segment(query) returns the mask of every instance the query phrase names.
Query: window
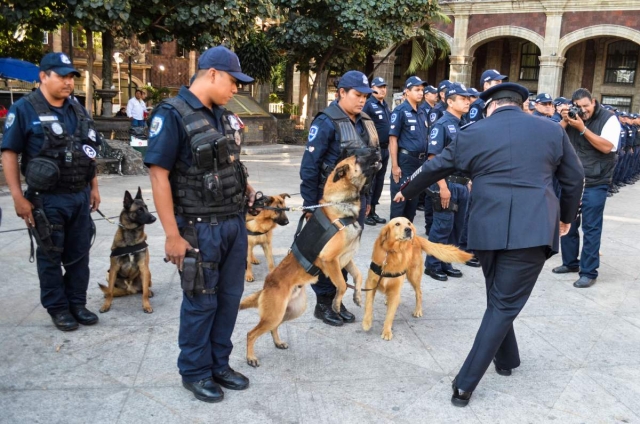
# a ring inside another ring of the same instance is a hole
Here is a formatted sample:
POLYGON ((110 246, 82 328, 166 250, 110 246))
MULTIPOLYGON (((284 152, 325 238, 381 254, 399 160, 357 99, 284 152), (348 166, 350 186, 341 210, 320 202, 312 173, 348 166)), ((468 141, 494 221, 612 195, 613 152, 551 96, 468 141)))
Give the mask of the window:
POLYGON ((189 50, 182 47, 176 43, 176 57, 181 58, 189 58, 189 50))
POLYGON ((540 64, 539 62, 540 50, 536 45, 530 42, 522 43, 519 80, 523 81, 538 81, 540 64))
POLYGON ((632 97, 628 96, 611 96, 603 95, 601 99, 601 104, 610 105, 616 107, 620 111, 631 112, 632 97))
POLYGON ((74 28, 72 32, 72 46, 75 48, 86 48, 86 35, 83 29, 74 28))
POLYGON ((638 55, 640 48, 639 44, 629 41, 620 41, 609 44, 608 48, 604 84, 624 84, 633 85, 635 81, 635 74, 638 62, 638 55))
POLYGON ((47 31, 43 31, 43 35, 42 44, 46 44, 45 45, 49 43, 49 32, 47 31))
POLYGON ((162 43, 156 43, 152 42, 151 45, 151 54, 154 55, 161 55, 162 53, 162 43))

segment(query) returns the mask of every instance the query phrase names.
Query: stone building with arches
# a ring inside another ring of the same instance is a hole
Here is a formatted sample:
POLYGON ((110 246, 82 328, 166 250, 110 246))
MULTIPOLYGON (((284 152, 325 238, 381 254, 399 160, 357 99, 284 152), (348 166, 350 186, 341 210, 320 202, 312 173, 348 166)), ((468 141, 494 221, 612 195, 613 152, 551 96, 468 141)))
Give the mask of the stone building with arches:
MULTIPOLYGON (((640 78, 638 78, 640 50, 640 0, 440 0, 442 11, 452 20, 449 24, 438 24, 435 29, 450 44, 450 55, 445 59, 441 59, 428 70, 417 74, 433 85, 446 78, 481 89, 479 79, 483 70, 496 69, 509 76, 509 80, 527 86, 531 93, 545 92, 554 97, 561 95, 569 98, 578 87, 588 88, 599 101, 617 106, 621 110, 640 112, 640 78)), ((399 92, 406 76, 404 72, 408 63, 408 53, 401 49, 385 59, 386 51, 374 56, 374 65, 384 60, 375 73, 393 81, 394 91, 399 92)))

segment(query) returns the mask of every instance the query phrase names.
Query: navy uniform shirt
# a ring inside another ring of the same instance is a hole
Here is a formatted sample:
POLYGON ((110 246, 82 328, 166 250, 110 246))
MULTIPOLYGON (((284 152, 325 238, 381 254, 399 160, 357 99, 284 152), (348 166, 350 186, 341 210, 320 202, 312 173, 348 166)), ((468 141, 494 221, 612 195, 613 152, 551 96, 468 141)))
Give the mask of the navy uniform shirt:
POLYGON ((442 116, 435 124, 430 131, 428 154, 431 155, 439 155, 449 144, 457 139, 459 129, 461 120, 446 110, 442 116))
POLYGON ((391 118, 390 135, 398 138, 398 147, 416 153, 426 153, 427 147, 428 122, 423 110, 419 108, 417 110, 413 109, 409 102, 406 100, 392 111, 391 118))
POLYGON ((626 124, 627 132, 627 145, 631 147, 635 145, 635 141, 636 133, 634 126, 630 124, 626 124))
POLYGON ((378 135, 380 146, 382 148, 388 148, 390 124, 390 115, 391 113, 387 104, 384 100, 380 103, 373 95, 368 98, 362 111, 366 113, 374 122, 378 135))
POLYGON ((462 121, 461 125, 465 125, 467 124, 476 122, 484 118, 483 113, 485 104, 482 99, 478 98, 473 102, 471 104, 468 112, 462 116, 462 121))
POLYGON ((431 105, 428 102, 424 101, 418 106, 418 108, 423 110, 425 114, 425 116, 429 117, 431 109, 432 109, 431 105))
POLYGON ((636 125, 632 125, 632 134, 633 146, 637 146, 640 142, 638 135, 638 126, 636 125))
POLYGON ((617 150, 619 151, 623 148, 627 146, 627 135, 628 133, 625 127, 625 124, 620 123, 621 128, 619 145, 620 147, 621 148, 617 150))
MULTIPOLYGON (((23 154, 22 165, 22 169, 25 169, 26 165, 30 159, 36 157, 44 144, 44 131, 38 115, 32 105, 23 97, 13 104, 9 110, 6 118, 1 150, 9 150, 23 154)), ((76 131, 77 123, 77 118, 70 102, 75 101, 68 98, 64 100, 62 107, 55 107, 50 105, 46 100, 39 88, 34 94, 42 98, 49 107, 51 111, 58 119, 64 123, 67 133, 72 134, 76 131)), ((98 145, 100 141, 98 137, 97 141, 98 145)))
MULTIPOLYGON (((303 200, 303 206, 316 205, 322 197, 323 193, 320 187, 323 165, 324 164, 334 167, 340 158, 341 152, 339 137, 336 137, 336 130, 333 123, 329 117, 324 114, 320 114, 314 120, 309 130, 308 140, 305 151, 302 158, 300 169, 300 174, 301 182, 300 189, 303 200)), ((356 130, 361 136, 366 137, 366 130, 359 114, 356 118, 355 126, 356 130)))
MULTIPOLYGON (((160 104, 152 113, 150 120, 150 126, 147 152, 144 159, 146 166, 156 165, 167 170, 172 170, 178 159, 189 167, 192 163, 192 158, 190 142, 182 123, 182 117, 176 109, 166 104, 160 104)), ((177 95, 195 110, 203 111, 208 120, 219 132, 224 133, 224 127, 222 123, 222 117, 225 109, 216 105, 211 109, 203 105, 195 95, 183 86, 177 95)))
POLYGON ((550 118, 552 121, 560 123, 562 120, 563 119, 561 114, 557 112, 554 112, 554 116, 553 114, 550 118))
POLYGON ((444 112, 447 108, 447 104, 444 102, 440 101, 430 110, 430 114, 428 116, 428 122, 429 128, 433 128, 434 125, 437 121, 442 116, 444 112))

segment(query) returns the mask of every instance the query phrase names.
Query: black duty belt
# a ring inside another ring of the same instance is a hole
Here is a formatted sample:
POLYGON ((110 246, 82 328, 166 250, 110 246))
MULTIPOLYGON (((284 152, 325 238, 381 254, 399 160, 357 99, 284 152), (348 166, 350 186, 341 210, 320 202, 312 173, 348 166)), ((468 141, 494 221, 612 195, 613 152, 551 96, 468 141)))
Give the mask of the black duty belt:
POLYGON ((425 152, 412 152, 402 148, 400 148, 399 151, 400 153, 408 155, 418 159, 425 159, 427 155, 425 152))
POLYGON ((470 178, 454 175, 450 175, 445 179, 449 182, 463 185, 467 185, 470 181, 470 178))
POLYGON ((182 216, 189 221, 195 224, 198 223, 210 223, 213 225, 215 225, 222 221, 224 221, 236 217, 240 216, 239 213, 234 213, 227 215, 221 215, 199 216, 195 216, 185 215, 181 214, 180 216, 182 216))

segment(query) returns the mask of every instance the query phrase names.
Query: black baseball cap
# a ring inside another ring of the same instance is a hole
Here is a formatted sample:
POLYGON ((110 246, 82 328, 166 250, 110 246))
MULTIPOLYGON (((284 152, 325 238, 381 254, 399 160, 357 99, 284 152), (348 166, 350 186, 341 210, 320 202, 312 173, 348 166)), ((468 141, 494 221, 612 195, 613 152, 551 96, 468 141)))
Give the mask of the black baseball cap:
POLYGON ((49 53, 44 56, 41 60, 40 65, 40 71, 47 71, 52 70, 57 74, 61 76, 65 76, 70 74, 74 74, 77 78, 81 76, 80 72, 74 68, 72 62, 66 54, 58 52, 59 53, 49 53))
POLYGON ((529 98, 529 92, 527 88, 521 85, 514 83, 500 83, 502 84, 495 85, 484 91, 479 96, 485 103, 485 107, 487 107, 491 101, 503 98, 515 98, 520 97, 522 103, 529 98))
POLYGON ((249 84, 255 81, 253 78, 243 73, 242 72, 238 56, 235 53, 223 46, 217 46, 206 50, 199 58, 198 63, 198 69, 208 69, 213 68, 220 71, 226 72, 233 76, 237 81, 243 84, 249 84))

